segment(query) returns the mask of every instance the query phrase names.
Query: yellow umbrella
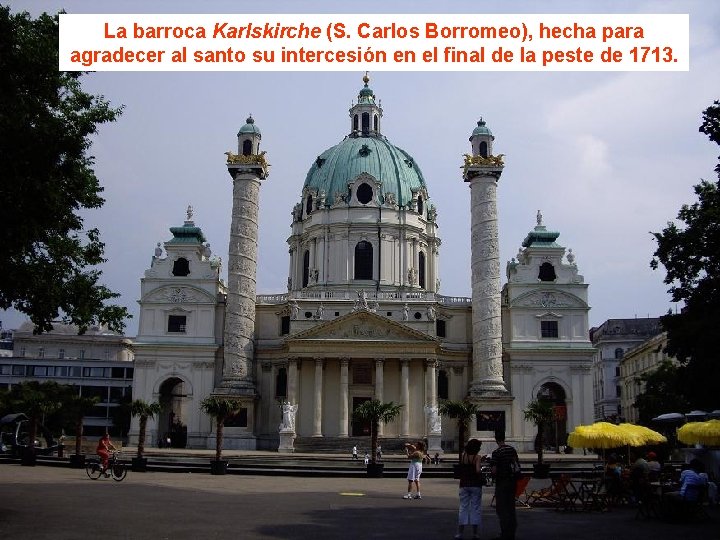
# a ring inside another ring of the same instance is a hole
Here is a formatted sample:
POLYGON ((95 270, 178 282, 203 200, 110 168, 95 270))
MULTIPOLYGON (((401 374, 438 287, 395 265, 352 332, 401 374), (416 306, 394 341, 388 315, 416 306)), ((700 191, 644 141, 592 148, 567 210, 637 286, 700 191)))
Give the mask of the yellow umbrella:
POLYGON ((618 427, 629 434, 631 439, 627 444, 631 446, 642 446, 652 444, 657 444, 667 442, 667 438, 661 434, 647 427, 628 423, 621 423, 618 427))
POLYGON ((702 422, 691 422, 684 425, 678 429, 677 434, 680 441, 687 444, 694 444, 698 443, 702 444, 715 446, 720 445, 720 420, 713 419, 702 422))
POLYGON ((606 422, 598 422, 591 425, 581 425, 576 427, 568 436, 568 443, 570 447, 597 448, 614 448, 627 445, 632 438, 629 434, 618 427, 617 425, 606 422))

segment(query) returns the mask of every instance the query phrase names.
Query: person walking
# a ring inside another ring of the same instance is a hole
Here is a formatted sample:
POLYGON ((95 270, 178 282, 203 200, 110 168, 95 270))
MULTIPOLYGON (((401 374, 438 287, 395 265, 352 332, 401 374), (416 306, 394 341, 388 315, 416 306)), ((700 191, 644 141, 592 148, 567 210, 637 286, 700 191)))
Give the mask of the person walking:
POLYGON ((470 439, 466 445, 460 461, 461 476, 459 486, 459 509, 457 534, 453 537, 457 540, 462 539, 464 530, 467 525, 472 526, 472 540, 479 539, 478 529, 481 523, 481 505, 483 478, 481 472, 481 464, 482 458, 478 455, 482 443, 476 439, 470 439))
POLYGON ((499 520, 501 532, 500 540, 514 540, 517 526, 515 503, 515 497, 516 481, 515 470, 520 470, 519 458, 516 449, 505 443, 505 435, 503 431, 496 431, 495 438, 498 448, 492 452, 490 461, 495 481, 495 492, 496 510, 499 520))
POLYGON ((407 494, 402 497, 405 499, 422 499, 420 483, 420 477, 422 473, 422 465, 425 455, 425 445, 421 442, 417 442, 413 444, 407 442, 405 445, 406 454, 410 460, 407 477, 408 485, 407 494), (415 487, 415 496, 412 492, 413 484, 415 487))
POLYGON ((352 458, 353 460, 357 460, 358 458, 358 453, 357 446, 353 446, 352 451, 352 458))

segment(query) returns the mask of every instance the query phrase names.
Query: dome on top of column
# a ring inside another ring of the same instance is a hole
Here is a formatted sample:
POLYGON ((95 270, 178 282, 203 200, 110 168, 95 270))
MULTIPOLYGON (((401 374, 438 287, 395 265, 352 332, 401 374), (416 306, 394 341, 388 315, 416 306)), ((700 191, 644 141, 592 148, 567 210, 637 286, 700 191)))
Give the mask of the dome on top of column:
POLYGON ((381 133, 380 126, 382 111, 373 91, 368 87, 369 77, 363 77, 364 87, 359 91, 357 103, 350 108, 351 132, 340 143, 327 149, 317 157, 307 173, 303 188, 325 192, 328 206, 339 196, 348 194, 348 185, 363 173, 370 175, 381 183, 374 195, 377 202, 382 203, 390 192, 399 207, 410 206, 414 192, 427 189, 426 183, 420 168, 414 158, 406 151, 394 145, 381 133))
POLYGON ((473 131, 471 135, 470 140, 472 140, 472 137, 479 135, 483 135, 491 137, 494 139, 494 137, 491 131, 487 126, 485 121, 481 118, 477 123, 477 127, 473 131))
POLYGON ((245 134, 255 134, 261 137, 261 132, 259 128, 255 124, 255 122, 251 114, 246 120, 246 124, 243 125, 238 132, 238 136, 245 134))

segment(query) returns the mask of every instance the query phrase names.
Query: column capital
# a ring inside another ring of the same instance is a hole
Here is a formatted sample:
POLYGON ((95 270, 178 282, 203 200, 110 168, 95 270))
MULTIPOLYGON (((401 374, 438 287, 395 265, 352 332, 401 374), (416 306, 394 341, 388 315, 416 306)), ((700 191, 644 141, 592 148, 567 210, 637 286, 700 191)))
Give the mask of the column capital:
POLYGON ((425 366, 428 368, 437 368, 438 366, 438 362, 436 358, 426 358, 425 361, 425 366))
POLYGON ((374 359, 376 366, 384 364, 384 363, 386 359, 383 357, 378 357, 374 359))
POLYGON ((341 357, 339 361, 340 361, 340 365, 347 368, 348 367, 350 362, 350 358, 348 357, 341 357))

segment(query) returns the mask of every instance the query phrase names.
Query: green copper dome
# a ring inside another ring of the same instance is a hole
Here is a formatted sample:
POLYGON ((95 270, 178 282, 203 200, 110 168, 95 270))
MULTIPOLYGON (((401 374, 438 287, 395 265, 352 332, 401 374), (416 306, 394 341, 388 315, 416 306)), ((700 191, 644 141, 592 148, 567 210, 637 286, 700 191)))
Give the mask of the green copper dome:
POLYGON ((254 120, 250 115, 246 120, 246 124, 241 127, 238 133, 238 137, 242 134, 256 134, 261 136, 261 132, 257 126, 255 125, 254 120))
POLYGON ((478 135, 485 135, 493 137, 492 133, 486 124, 485 120, 480 119, 477 123, 477 127, 472 131, 471 138, 478 135))
POLYGON ((427 187, 422 172, 413 158, 405 151, 393 145, 383 137, 347 137, 343 141, 320 154, 308 172, 303 188, 315 189, 326 192, 328 205, 332 203, 336 193, 348 194, 348 184, 352 182, 362 173, 367 173, 382 183, 375 197, 377 202, 382 204, 386 193, 393 193, 398 206, 407 206, 412 198, 412 191, 427 187))

